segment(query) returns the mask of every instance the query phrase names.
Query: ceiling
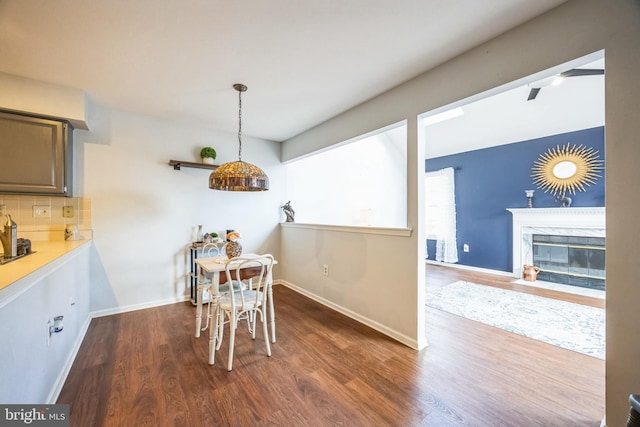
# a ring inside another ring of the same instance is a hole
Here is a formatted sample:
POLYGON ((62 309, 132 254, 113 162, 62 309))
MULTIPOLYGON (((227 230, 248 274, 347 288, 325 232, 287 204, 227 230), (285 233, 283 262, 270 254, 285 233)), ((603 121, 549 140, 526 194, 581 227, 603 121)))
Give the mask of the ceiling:
POLYGON ((538 15, 559 5, 566 0, 492 0, 488 2, 473 0, 261 0, 0 0, 0 72, 85 90, 92 101, 109 107, 192 123, 206 124, 220 130, 237 131, 237 94, 231 86, 239 81, 250 88, 243 96, 243 133, 276 141, 286 140, 538 15))
POLYGON ((524 141, 573 131, 601 126, 605 125, 605 82, 604 75, 596 75, 565 78, 553 85, 544 77, 556 76, 561 72, 573 69, 590 69, 605 70, 605 62, 602 51, 584 57, 525 78, 519 82, 514 82, 503 88, 496 88, 486 94, 479 94, 475 96, 478 100, 468 101, 462 100, 449 108, 461 106, 465 114, 425 127, 425 148, 426 158, 438 157, 500 145, 524 141), (532 87, 540 87, 540 91, 534 100, 527 100, 532 87))

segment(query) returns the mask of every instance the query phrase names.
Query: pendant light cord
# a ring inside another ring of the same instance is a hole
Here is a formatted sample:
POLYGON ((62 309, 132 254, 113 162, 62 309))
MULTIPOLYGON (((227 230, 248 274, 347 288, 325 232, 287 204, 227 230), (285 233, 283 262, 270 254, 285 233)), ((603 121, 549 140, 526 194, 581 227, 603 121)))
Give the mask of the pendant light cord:
POLYGON ((241 97, 242 91, 238 90, 239 96, 239 116, 238 114, 239 120, 238 140, 239 142, 239 161, 242 161, 242 141, 241 137, 242 133, 242 102, 241 97))

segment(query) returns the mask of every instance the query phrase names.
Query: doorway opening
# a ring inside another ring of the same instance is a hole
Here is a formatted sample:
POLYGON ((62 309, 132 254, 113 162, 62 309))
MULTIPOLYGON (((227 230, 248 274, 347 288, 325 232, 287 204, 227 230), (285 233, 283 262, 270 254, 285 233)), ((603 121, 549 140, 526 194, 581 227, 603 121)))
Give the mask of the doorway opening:
MULTIPOLYGON (((580 209, 601 209, 604 218, 605 203, 604 168, 599 178, 572 196, 572 206, 563 206, 563 201, 536 185, 532 178, 532 169, 537 159, 550 148, 574 144, 591 148, 604 163, 604 52, 600 51, 541 72, 529 77, 424 114, 420 119, 424 127, 425 173, 451 167, 455 171, 456 234, 458 261, 452 264, 432 259, 437 242, 427 239, 427 297, 436 288, 447 285, 440 279, 448 275, 455 281, 483 282, 481 284, 573 303, 604 308, 606 276, 603 269, 590 269, 589 256, 596 264, 602 252, 585 253, 584 248, 572 249, 579 261, 587 255, 586 272, 571 266, 573 282, 588 283, 599 281, 594 289, 599 295, 584 294, 585 286, 572 286, 575 292, 566 289, 547 261, 540 245, 516 247, 515 212, 534 213, 540 216, 553 215, 561 210, 578 215, 580 209), (524 281, 523 270, 527 262, 541 270, 536 282, 524 281), (439 276, 438 280, 429 279, 431 274, 439 276), (599 277, 590 279, 596 273, 599 277)), ((535 221, 526 228, 531 235, 547 234, 548 229, 557 229, 559 225, 541 225, 535 221)), ((578 235, 568 237, 597 237, 606 242, 606 231, 602 225, 602 236, 581 235, 584 230, 593 231, 591 226, 581 226, 578 235)))

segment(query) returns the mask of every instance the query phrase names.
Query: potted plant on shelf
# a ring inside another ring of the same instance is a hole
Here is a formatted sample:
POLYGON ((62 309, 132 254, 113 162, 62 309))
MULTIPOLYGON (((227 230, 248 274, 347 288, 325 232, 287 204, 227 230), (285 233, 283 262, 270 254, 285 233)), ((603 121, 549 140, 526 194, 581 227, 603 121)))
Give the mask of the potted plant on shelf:
POLYGON ((214 232, 209 232, 204 235, 205 241, 207 243, 215 243, 219 241, 220 239, 218 233, 214 232))
POLYGON ((202 163, 209 164, 213 164, 217 154, 215 150, 211 147, 203 147, 200 152, 200 156, 202 159, 202 163))

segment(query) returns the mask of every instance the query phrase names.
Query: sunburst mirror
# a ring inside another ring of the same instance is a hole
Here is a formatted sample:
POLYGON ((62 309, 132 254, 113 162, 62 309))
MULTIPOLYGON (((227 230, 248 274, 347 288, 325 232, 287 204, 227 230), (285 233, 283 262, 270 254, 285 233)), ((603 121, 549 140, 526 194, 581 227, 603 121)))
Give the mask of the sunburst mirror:
POLYGON ((600 173, 603 169, 603 161, 598 158, 598 152, 585 146, 568 143, 563 146, 551 147, 536 160, 532 169, 532 176, 534 184, 546 193, 550 193, 560 200, 565 199, 567 193, 575 195, 577 191, 585 191, 585 187, 593 184, 601 177, 600 173))

